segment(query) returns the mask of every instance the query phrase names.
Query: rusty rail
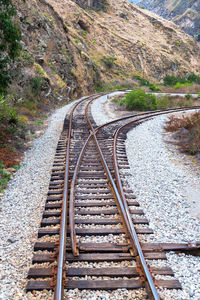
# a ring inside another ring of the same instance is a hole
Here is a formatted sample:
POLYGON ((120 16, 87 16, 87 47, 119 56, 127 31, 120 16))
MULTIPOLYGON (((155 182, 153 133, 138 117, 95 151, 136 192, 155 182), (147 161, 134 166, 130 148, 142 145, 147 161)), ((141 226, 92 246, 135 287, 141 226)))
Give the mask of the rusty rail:
MULTIPOLYGON (((100 147, 97 139, 96 134, 102 127, 109 125, 116 122, 143 115, 149 114, 150 113, 145 113, 138 115, 124 117, 120 119, 112 121, 99 127, 94 130, 88 116, 88 108, 90 103, 100 96, 100 94, 93 99, 89 102, 86 108, 86 118, 91 129, 91 131, 85 143, 79 156, 73 177, 71 186, 70 197, 69 218, 70 216, 70 230, 72 242, 72 247, 74 255, 78 255, 77 241, 76 237, 74 215, 74 196, 77 174, 80 164, 86 148, 91 138, 93 137, 98 151, 105 171, 110 182, 119 206, 123 221, 131 237, 133 236, 134 228, 132 222, 130 222, 130 214, 128 215, 123 197, 117 187, 113 179, 100 147)), ((62 212, 61 222, 59 252, 56 285, 55 289, 54 300, 59 300, 63 298, 63 294, 64 278, 63 273, 64 269, 66 246, 67 218, 67 208, 69 185, 69 167, 70 147, 72 124, 73 114, 75 110, 80 103, 89 98, 85 98, 78 102, 74 107, 70 115, 69 124, 69 130, 67 148, 66 158, 65 175, 65 182, 63 195, 62 212)), ((154 296, 154 299, 160 299, 155 288, 149 269, 147 273, 149 272, 148 281, 150 282, 151 290, 154 296)), ((181 109, 177 109, 168 111, 163 112, 155 113, 149 116, 141 118, 143 119, 147 119, 153 116, 178 111, 184 111, 181 109)), ((195 109, 200 107, 195 107, 191 108, 185 108, 184 110, 191 109, 195 109)), ((136 119, 137 122, 141 120, 136 119)), ((144 266, 146 263, 144 259, 144 266)), ((136 250, 139 252, 141 250, 136 250)), ((131 239, 134 241, 134 238, 131 239)), ((135 121, 129 122, 131 123, 135 121)), ((142 258, 142 252, 141 255, 142 258)))
POLYGON ((81 99, 75 106, 74 106, 70 114, 69 119, 68 139, 67 144, 66 159, 64 181, 64 187, 62 201, 61 225, 60 230, 59 239, 58 260, 57 259, 58 264, 56 278, 56 283, 54 291, 54 300, 58 300, 63 299, 64 287, 64 282, 65 278, 64 273, 65 257, 66 251, 66 247, 67 225, 68 203, 69 181, 69 168, 70 152, 70 148, 72 129, 72 124, 73 116, 74 112, 79 105, 84 101, 92 97, 92 96, 81 99))
POLYGON ((75 194, 77 177, 80 165, 87 146, 90 140, 91 140, 92 134, 90 134, 85 142, 85 143, 80 153, 74 172, 71 184, 70 193, 69 213, 70 219, 69 217, 70 228, 70 232, 73 255, 75 256, 77 256, 79 255, 79 251, 77 247, 77 241, 75 229, 75 194))

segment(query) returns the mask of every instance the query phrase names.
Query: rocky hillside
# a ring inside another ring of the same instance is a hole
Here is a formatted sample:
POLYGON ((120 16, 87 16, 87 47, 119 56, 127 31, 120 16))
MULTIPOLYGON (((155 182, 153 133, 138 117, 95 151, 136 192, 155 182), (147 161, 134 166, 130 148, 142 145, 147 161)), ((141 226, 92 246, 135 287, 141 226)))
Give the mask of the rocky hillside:
POLYGON ((174 24, 136 6, 127 1, 121 0, 64 0, 60 1, 50 0, 14 0, 18 13, 18 19, 22 29, 22 44, 24 49, 19 60, 14 66, 13 75, 14 79, 12 89, 16 91, 20 98, 27 98, 28 91, 38 84, 32 79, 40 77, 41 98, 43 102, 66 99, 93 92, 95 88, 107 84, 128 83, 135 74, 154 80, 160 80, 167 74, 185 74, 193 72, 200 73, 200 49, 195 40, 185 34, 174 24))
POLYGON ((143 0, 139 2, 140 6, 152 11, 165 18, 171 20, 181 27, 185 32, 193 36, 200 42, 200 0, 181 0, 177 1, 171 0, 143 0))

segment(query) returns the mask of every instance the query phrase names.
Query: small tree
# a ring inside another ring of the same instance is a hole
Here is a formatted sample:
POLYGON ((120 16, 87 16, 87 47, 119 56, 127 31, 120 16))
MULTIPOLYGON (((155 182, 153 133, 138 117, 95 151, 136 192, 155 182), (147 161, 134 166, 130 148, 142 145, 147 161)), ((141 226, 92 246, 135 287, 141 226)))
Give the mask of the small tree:
POLYGON ((21 47, 20 43, 21 35, 20 30, 13 20, 13 18, 16 14, 15 8, 11 0, 0 0, 0 94, 6 93, 8 87, 11 81, 11 77, 10 70, 11 64, 14 60, 19 55, 21 47))

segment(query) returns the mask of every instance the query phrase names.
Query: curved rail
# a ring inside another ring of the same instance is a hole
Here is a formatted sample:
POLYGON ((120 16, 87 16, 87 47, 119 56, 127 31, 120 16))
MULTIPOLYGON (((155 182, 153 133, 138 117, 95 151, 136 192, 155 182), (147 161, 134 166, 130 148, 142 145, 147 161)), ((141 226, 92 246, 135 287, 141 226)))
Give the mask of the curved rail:
MULTIPOLYGON (((89 135, 84 144, 79 155, 76 165, 71 183, 70 191, 69 208, 69 216, 70 232, 71 242, 73 254, 74 256, 78 256, 79 255, 79 251, 78 251, 76 234, 75 229, 75 194, 77 177, 78 171, 84 154, 87 146, 93 134, 92 132, 89 132, 89 135)), ((95 99, 90 100, 89 103, 92 101, 93 101, 99 97, 99 93, 98 95, 93 98, 95 99)), ((105 95, 107 93, 101 93, 101 95, 105 95)), ((89 120, 86 117, 87 121, 89 120)), ((87 99, 84 100, 88 100, 88 97, 87 99)), ((88 107, 88 103, 87 106, 85 107, 88 107)), ((89 126, 91 129, 90 125, 89 126)))
POLYGON ((77 241, 75 229, 75 220, 74 216, 75 208, 75 193, 77 177, 80 165, 84 154, 87 146, 90 140, 91 140, 92 134, 90 134, 84 144, 77 161, 76 167, 75 167, 73 176, 71 184, 70 195, 70 208, 69 206, 70 225, 71 241, 73 254, 74 256, 78 256, 79 255, 79 251, 77 247, 77 241))
MULTIPOLYGON (((117 159, 117 138, 121 130, 126 127, 132 124, 134 124, 142 121, 147 120, 152 117, 160 115, 172 113, 172 111, 166 111, 164 112, 160 112, 156 114, 152 114, 148 116, 143 117, 136 120, 133 120, 120 127, 116 130, 114 134, 113 149, 113 159, 114 165, 115 175, 117 182, 117 186, 122 199, 125 211, 129 224, 129 228, 131 228, 131 240, 137 250, 137 253, 139 257, 139 261, 144 274, 149 286, 149 289, 155 300, 156 299, 160 299, 155 288, 155 286, 150 272, 147 265, 138 239, 137 234, 134 227, 127 203, 122 184, 121 178, 119 173, 119 169, 117 159)), ((188 108, 184 109, 180 110, 183 111, 190 109, 188 108)))
MULTIPOLYGON (((100 96, 98 95, 87 104, 86 111, 86 118, 91 131, 86 141, 85 142, 78 159, 72 181, 71 186, 70 197, 69 210, 70 224, 70 228, 72 247, 74 255, 78 255, 78 251, 77 244, 75 228, 74 211, 74 195, 77 175, 80 164, 86 148, 91 138, 93 137, 98 151, 104 168, 108 178, 109 182, 110 182, 122 216, 123 222, 126 228, 129 233, 133 231, 129 218, 126 211, 126 206, 124 203, 123 198, 116 185, 113 179, 97 139, 96 134, 103 127, 120 121, 139 116, 148 114, 150 113, 145 113, 138 115, 124 117, 110 122, 100 126, 98 128, 94 129, 89 119, 88 114, 88 107, 94 100, 100 96)), ((57 274, 56 285, 55 289, 54 300, 58 300, 62 299, 63 295, 64 278, 63 273, 65 260, 66 244, 67 220, 67 208, 69 185, 69 168, 70 146, 71 138, 72 124, 73 114, 75 110, 82 101, 88 100, 91 96, 83 99, 76 104, 70 114, 69 123, 69 130, 67 148, 66 158, 65 173, 65 180, 63 196, 61 221, 59 250, 57 274)), ((152 116, 164 114, 164 112, 160 113, 153 113, 152 116)), ((176 110, 170 110, 168 113, 181 110, 179 109, 176 110)), ((160 299, 156 294, 155 295, 154 299, 160 299)), ((200 108, 198 107, 193 107, 192 109, 200 108)), ((184 110, 191 109, 192 108, 187 108, 184 110)), ((151 116, 145 117, 150 118, 151 116)), ((139 122, 138 118, 136 121, 139 122)))
POLYGON ((59 300, 63 298, 64 288, 64 281, 65 279, 63 275, 65 262, 66 247, 67 225, 67 213, 68 203, 69 181, 69 167, 70 153, 70 149, 72 130, 72 124, 73 116, 74 112, 79 105, 84 101, 85 101, 89 99, 94 95, 90 96, 80 100, 77 104, 75 104, 70 114, 69 119, 68 140, 67 144, 66 159, 65 169, 64 180, 64 187, 62 201, 61 225, 60 230, 59 239, 58 260, 57 274, 56 279, 56 283, 54 291, 54 300, 59 300))

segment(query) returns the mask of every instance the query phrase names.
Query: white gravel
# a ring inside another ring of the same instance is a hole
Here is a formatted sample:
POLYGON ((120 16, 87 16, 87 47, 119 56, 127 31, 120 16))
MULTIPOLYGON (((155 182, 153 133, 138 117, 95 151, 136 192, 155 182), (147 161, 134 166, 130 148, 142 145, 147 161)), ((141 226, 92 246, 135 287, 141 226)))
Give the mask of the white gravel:
MULTIPOLYGON (((0 267, 1 271, 0 280, 0 300, 6 300, 33 299, 32 294, 24 294, 24 288, 26 284, 26 278, 28 270, 30 266, 33 254, 33 246, 37 239, 37 234, 46 198, 52 165, 58 140, 63 126, 63 121, 67 113, 74 103, 71 103, 56 111, 51 117, 49 121, 49 125, 43 136, 34 141, 33 147, 25 153, 25 157, 21 163, 21 168, 17 172, 13 180, 10 181, 3 198, 1 201, 1 208, 0 217, 1 221, 0 230, 0 238, 1 254, 0 267)), ((43 299, 49 299, 51 292, 43 295, 43 299)))
POLYGON ((109 112, 104 109, 104 105, 108 99, 110 97, 115 95, 119 95, 125 93, 123 92, 114 92, 108 95, 103 96, 99 98, 98 99, 98 100, 93 102, 91 106, 91 112, 95 121, 98 126, 99 124, 99 126, 112 120, 116 118, 117 118, 114 113, 109 112))
MULTIPOLYGON (((140 125, 128 133, 126 143, 126 149, 132 176, 127 177, 127 181, 137 196, 137 200, 143 209, 146 216, 150 222, 150 226, 154 231, 154 235, 147 235, 148 241, 161 242, 185 242, 192 241, 194 242, 199 240, 200 222, 197 214, 192 214, 192 206, 196 205, 196 201, 192 202, 187 196, 187 190, 192 188, 199 192, 200 178, 188 167, 186 168, 184 164, 179 159, 179 153, 176 151, 172 151, 167 147, 163 137, 163 126, 167 118, 162 116, 155 118, 140 125), (175 164, 175 158, 178 163, 175 164)), ((187 299, 200 300, 200 258, 191 256, 179 256, 175 254, 168 254, 170 265, 175 272, 175 276, 179 279, 183 287, 183 291, 180 295, 173 291, 168 291, 163 294, 165 299, 187 299)))

